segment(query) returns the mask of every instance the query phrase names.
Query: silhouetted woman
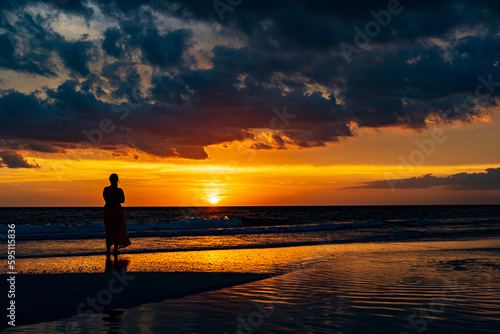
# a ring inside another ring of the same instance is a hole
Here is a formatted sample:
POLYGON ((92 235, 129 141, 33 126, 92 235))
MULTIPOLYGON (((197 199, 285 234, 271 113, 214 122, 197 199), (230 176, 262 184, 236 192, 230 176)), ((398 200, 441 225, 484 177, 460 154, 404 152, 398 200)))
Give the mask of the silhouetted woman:
POLYGON ((123 189, 118 188, 118 174, 111 174, 109 178, 111 185, 104 188, 103 196, 106 203, 104 207, 104 220, 106 235, 106 252, 110 254, 111 245, 114 245, 114 253, 116 254, 119 248, 124 248, 131 244, 130 240, 127 236, 124 216, 121 205, 125 200, 123 189))

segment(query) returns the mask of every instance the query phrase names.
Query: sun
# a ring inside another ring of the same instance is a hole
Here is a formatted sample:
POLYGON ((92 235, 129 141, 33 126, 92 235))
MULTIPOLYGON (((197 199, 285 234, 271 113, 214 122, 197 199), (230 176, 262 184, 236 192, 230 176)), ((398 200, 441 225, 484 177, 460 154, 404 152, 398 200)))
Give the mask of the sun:
POLYGON ((212 195, 214 194, 210 195, 209 194, 208 201, 212 204, 216 204, 220 201, 220 197, 216 195, 212 195))

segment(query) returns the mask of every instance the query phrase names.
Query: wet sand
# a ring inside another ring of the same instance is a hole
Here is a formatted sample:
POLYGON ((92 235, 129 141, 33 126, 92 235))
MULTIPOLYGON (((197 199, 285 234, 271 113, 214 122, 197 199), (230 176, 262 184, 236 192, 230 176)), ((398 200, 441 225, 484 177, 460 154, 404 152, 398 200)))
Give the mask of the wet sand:
MULTIPOLYGON (((210 290, 215 290, 260 279, 267 278, 271 275, 244 273, 182 273, 120 272, 114 271, 105 273, 80 273, 58 274, 26 274, 16 275, 16 326, 24 325, 70 317, 79 313, 85 318, 89 318, 95 313, 99 313, 114 309, 131 307, 146 303, 156 302, 171 298, 177 298, 210 290)), ((2 275, 2 285, 6 280, 6 276, 2 275)), ((3 327, 8 325, 3 321, 3 327)))
MULTIPOLYGON (((233 250, 122 255, 120 261, 112 263, 112 267, 127 267, 134 279, 119 278, 114 273, 21 274, 16 277, 20 294, 16 299, 18 324, 45 322, 8 330, 21 333, 64 332, 68 326, 85 326, 87 332, 103 332, 136 333, 138 327, 147 332, 197 333, 272 332, 281 333, 296 332, 329 333, 335 331, 354 333, 378 332, 419 333, 425 327, 426 333, 450 333, 469 332, 479 325, 481 332, 495 332, 494 324, 500 320, 496 310, 500 300, 500 238, 485 238, 468 240, 370 243, 338 245, 325 245, 267 249, 233 250), (87 298, 109 303, 93 317, 92 307, 87 298), (178 272, 137 272, 146 269, 156 271, 169 270, 178 272), (124 281, 128 284, 121 289, 120 281, 124 281)), ((82 257, 79 268, 76 258, 66 269, 81 270, 93 264, 102 271, 106 269, 102 258, 82 257)), ((36 269, 55 272, 64 268, 42 261, 36 269)))

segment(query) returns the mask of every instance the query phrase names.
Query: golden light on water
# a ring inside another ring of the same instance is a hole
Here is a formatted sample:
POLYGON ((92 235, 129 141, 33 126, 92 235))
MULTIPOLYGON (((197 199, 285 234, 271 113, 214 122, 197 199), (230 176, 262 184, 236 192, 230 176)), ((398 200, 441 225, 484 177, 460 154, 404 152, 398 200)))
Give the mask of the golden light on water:
MULTIPOLYGON (((132 272, 142 271, 147 272, 157 271, 172 272, 240 272, 273 273, 279 268, 295 269, 325 260, 330 261, 337 260, 339 265, 356 263, 357 270, 370 267, 382 275, 386 275, 386 267, 372 266, 373 262, 366 260, 368 255, 373 253, 398 255, 416 264, 423 251, 450 250, 472 248, 493 248, 498 245, 499 239, 493 238, 489 240, 465 241, 419 242, 359 243, 335 245, 323 245, 275 248, 214 250, 175 252, 163 252, 128 254, 119 255, 119 259, 128 261, 127 271, 132 272), (298 265, 298 259, 313 259, 312 263, 305 261, 302 265, 298 265)), ((45 258, 24 258, 19 265, 18 271, 22 273, 61 273, 78 272, 83 273, 104 272, 106 265, 106 257, 101 254, 81 257, 53 257, 50 262, 45 258)), ((403 272, 406 276, 406 270, 396 268, 396 272, 403 272)), ((0 273, 5 274, 7 268, 0 268, 0 273)), ((71 247, 69 242, 65 247, 71 247)))

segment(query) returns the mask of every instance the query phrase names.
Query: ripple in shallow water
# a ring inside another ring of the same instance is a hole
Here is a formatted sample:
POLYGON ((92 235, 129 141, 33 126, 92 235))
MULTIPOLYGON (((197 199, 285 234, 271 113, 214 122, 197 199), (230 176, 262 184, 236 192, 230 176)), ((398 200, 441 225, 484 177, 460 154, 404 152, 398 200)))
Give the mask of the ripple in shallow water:
MULTIPOLYGON (((443 269, 436 261, 420 261, 422 253, 405 254, 403 260, 400 254, 379 254, 371 260, 361 257, 349 256, 321 263, 313 268, 301 269, 285 275, 266 280, 219 291, 206 293, 173 301, 143 306, 133 311, 135 320, 149 327, 153 332, 196 333, 365 333, 421 333, 451 333, 494 332, 500 317, 496 311, 500 301, 499 276, 485 275, 490 278, 487 285, 477 286, 475 278, 456 271, 443 269), (398 265, 389 267, 381 264, 390 257, 398 257, 398 265), (154 315, 146 322, 141 319, 140 313, 154 315)), ((448 257, 455 258, 465 254, 444 252, 438 256, 442 259, 448 257)), ((495 257, 490 259, 491 263, 498 261, 495 257)))
MULTIPOLYGON (((322 246, 321 251, 335 255, 328 257, 320 256, 314 262, 308 249, 307 256, 296 256, 295 266, 289 265, 290 254, 281 254, 287 261, 287 269, 298 269, 283 275, 235 287, 142 306, 113 313, 114 317, 104 315, 93 322, 85 330, 89 333, 331 333, 472 333, 491 333, 498 332, 500 296, 500 259, 497 251, 463 248, 464 242, 454 244, 447 249, 440 243, 423 243, 421 248, 406 243, 336 246, 322 246), (466 264, 470 270, 456 270, 456 264, 462 265, 466 264)), ((57 332, 63 330, 65 321, 23 327, 23 333, 57 332)), ((277 249, 273 256, 280 257, 277 249)))

